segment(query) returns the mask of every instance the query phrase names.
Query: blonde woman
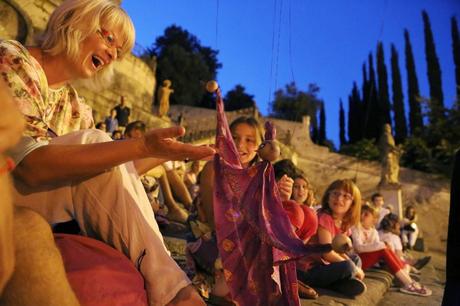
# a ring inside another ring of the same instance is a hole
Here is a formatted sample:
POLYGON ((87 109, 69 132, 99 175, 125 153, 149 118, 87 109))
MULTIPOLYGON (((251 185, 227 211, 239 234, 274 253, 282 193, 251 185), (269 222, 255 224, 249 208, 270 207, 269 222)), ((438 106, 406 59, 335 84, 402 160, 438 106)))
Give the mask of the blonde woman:
POLYGON ((71 82, 84 78, 96 85, 107 82, 114 62, 121 59, 129 53, 134 43, 134 28, 128 15, 116 4, 108 0, 65 0, 50 16, 46 30, 37 42, 37 46, 25 47, 15 41, 0 41, 0 75, 12 90, 16 104, 26 119, 26 129, 20 142, 10 153, 18 166, 13 173, 16 187, 14 200, 17 205, 29 207, 43 215, 50 224, 76 219, 83 233, 101 240, 121 251, 129 257, 143 275, 150 305, 205 305, 190 286, 190 282, 184 273, 169 256, 138 175, 168 159, 177 160, 202 158, 215 152, 210 148, 193 146, 173 140, 184 133, 183 127, 150 130, 141 138, 113 142, 104 132, 94 129, 90 108, 80 100, 71 82))

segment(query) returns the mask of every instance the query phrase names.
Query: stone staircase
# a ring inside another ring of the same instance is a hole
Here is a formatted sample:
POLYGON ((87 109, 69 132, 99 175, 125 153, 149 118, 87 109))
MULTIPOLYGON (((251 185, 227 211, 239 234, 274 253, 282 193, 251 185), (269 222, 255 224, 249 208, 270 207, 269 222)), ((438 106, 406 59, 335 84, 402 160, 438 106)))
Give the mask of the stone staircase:
MULTIPOLYGON (((445 255, 438 253, 429 253, 433 258, 431 262, 422 270, 421 281, 433 290, 433 296, 426 298, 404 294, 399 292, 397 287, 393 286, 393 276, 389 273, 383 270, 373 269, 366 271, 366 277, 364 281, 367 286, 367 291, 363 294, 355 298, 349 298, 332 291, 325 289, 318 289, 320 296, 317 300, 301 300, 301 306, 312 305, 322 305, 335 306, 339 305, 362 306, 369 306, 374 305, 378 306, 407 305, 440 305, 441 303, 445 279, 445 255)), ((185 251, 186 241, 182 238, 165 236, 165 242, 173 257, 181 266, 185 263, 185 251)), ((415 256, 420 257, 427 254, 416 253, 415 256)))

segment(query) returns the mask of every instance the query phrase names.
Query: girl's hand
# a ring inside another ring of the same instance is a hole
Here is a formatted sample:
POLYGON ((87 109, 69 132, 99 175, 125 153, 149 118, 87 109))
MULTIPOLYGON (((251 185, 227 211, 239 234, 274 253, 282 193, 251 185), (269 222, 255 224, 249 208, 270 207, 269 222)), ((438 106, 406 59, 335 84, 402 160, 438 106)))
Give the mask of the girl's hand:
POLYGON ((356 267, 356 272, 355 277, 360 280, 363 280, 365 276, 365 275, 362 269, 358 267, 356 267))
POLYGON ((292 194, 293 183, 294 183, 293 179, 289 177, 285 174, 277 183, 280 195, 282 201, 286 201, 290 199, 292 194))

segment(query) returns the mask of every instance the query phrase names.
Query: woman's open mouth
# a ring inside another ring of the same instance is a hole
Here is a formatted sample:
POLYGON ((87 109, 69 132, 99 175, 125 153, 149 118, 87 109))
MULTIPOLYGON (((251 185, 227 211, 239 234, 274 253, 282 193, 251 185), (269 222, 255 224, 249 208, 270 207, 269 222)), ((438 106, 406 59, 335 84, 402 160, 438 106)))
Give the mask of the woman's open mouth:
POLYGON ((92 62, 95 69, 97 70, 103 66, 104 65, 104 61, 99 57, 95 55, 93 55, 92 58, 92 62))

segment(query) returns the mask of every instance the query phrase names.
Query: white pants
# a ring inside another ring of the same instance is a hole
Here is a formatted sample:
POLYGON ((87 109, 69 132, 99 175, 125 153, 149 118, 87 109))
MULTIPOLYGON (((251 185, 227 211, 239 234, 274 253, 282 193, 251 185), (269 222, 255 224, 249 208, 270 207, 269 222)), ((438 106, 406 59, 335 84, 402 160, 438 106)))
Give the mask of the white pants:
POLYGON ((410 247, 413 248, 418 238, 419 230, 415 223, 414 226, 414 231, 402 230, 402 242, 405 244, 409 244, 410 247))
MULTIPOLYGON (((76 219, 84 235, 101 240, 121 251, 133 262, 143 275, 150 305, 164 305, 171 301, 181 288, 187 286, 190 282, 186 275, 169 255, 160 232, 147 196, 135 170, 133 163, 129 162, 97 176, 67 184, 62 184, 33 190, 17 182, 14 193, 16 205, 28 207, 38 212, 51 224, 76 219)), ((106 134, 98 130, 83 130, 54 138, 50 144, 83 144, 112 141, 106 134)))

